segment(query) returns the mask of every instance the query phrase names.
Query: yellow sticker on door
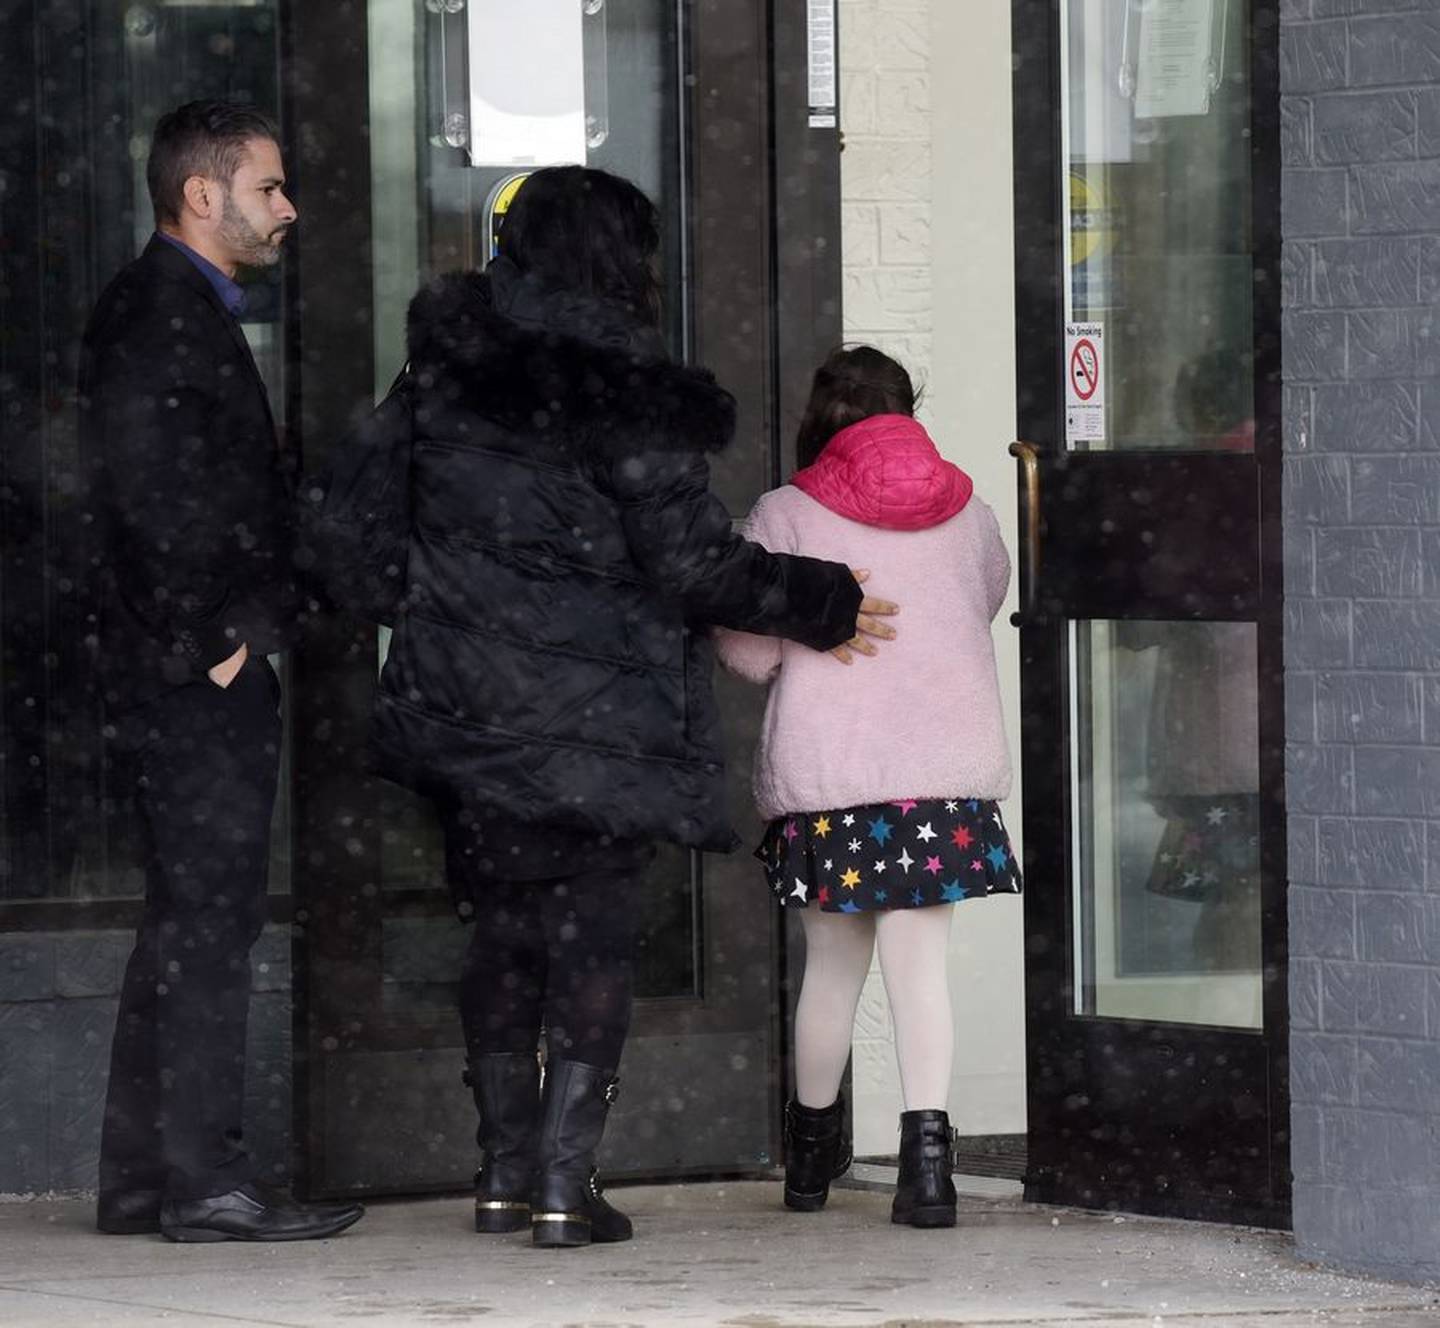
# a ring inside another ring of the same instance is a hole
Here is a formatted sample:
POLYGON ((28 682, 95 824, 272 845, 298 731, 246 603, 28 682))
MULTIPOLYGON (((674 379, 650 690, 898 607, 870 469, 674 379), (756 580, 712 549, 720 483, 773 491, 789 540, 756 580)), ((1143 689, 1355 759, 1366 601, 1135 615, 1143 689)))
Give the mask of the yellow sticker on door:
POLYGON ((1103 188, 1096 179, 1077 170, 1069 172, 1068 183, 1071 304, 1073 313, 1081 317, 1120 306, 1117 265, 1113 255, 1114 219, 1103 188))
POLYGON ((498 252, 500 230, 507 214, 523 184, 529 178, 530 172, 521 172, 505 177, 491 190, 486 209, 489 225, 489 257, 493 259, 498 252))

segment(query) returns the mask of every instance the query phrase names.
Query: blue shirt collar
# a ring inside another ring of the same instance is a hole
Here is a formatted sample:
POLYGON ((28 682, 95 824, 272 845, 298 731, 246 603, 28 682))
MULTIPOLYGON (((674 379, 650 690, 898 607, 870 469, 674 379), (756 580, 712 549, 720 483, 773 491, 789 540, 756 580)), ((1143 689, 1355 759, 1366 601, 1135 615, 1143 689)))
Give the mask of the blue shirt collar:
POLYGON ((185 255, 208 280, 216 292, 225 308, 237 319, 243 315, 246 307, 246 296, 243 288, 215 265, 177 238, 162 231, 156 231, 157 235, 185 255))

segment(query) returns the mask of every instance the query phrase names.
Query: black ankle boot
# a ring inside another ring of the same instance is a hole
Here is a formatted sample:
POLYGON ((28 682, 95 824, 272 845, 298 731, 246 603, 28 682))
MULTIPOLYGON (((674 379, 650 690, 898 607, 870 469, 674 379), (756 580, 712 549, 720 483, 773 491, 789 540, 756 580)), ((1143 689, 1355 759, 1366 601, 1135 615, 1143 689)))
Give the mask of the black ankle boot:
POLYGON ((495 1234, 519 1231, 529 1223, 540 1105, 538 1060, 534 1054, 484 1054, 471 1059, 465 1077, 472 1089, 480 1120, 476 1138, 485 1156, 475 1176, 475 1231, 495 1234))
POLYGON ((897 1187, 892 1207, 892 1222, 925 1228, 954 1227, 956 1220, 956 1193, 952 1179, 954 1135, 946 1112, 937 1110, 903 1111, 900 1116, 901 1134, 897 1187))
POLYGON ((799 1211, 818 1211, 826 1204, 831 1181, 844 1173, 852 1162, 852 1150, 844 1134, 844 1095, 839 1095, 830 1107, 819 1109, 808 1108, 793 1099, 787 1104, 785 1124, 785 1153, 786 1163, 784 1200, 786 1207, 799 1211))
POLYGON ((595 1159, 611 1104, 617 1095, 618 1082, 611 1071, 569 1060, 552 1060, 546 1067, 534 1189, 532 1193, 530 1218, 534 1246, 560 1248, 629 1240, 633 1234, 631 1221, 605 1201, 597 1181, 595 1159))

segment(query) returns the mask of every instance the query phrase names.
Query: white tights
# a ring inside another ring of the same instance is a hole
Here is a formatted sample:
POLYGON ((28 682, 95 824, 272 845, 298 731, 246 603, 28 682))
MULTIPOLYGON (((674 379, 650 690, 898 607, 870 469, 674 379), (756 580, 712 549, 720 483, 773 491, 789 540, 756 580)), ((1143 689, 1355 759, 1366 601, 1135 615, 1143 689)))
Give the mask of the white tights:
POLYGON ((825 913, 813 904, 800 912, 806 940, 806 963, 795 1019, 797 1098, 802 1105, 819 1109, 835 1102, 850 1051, 855 1013, 876 944, 894 1026, 901 1085, 906 1110, 945 1109, 951 1074, 954 1032, 946 960, 953 905, 853 914, 825 913))

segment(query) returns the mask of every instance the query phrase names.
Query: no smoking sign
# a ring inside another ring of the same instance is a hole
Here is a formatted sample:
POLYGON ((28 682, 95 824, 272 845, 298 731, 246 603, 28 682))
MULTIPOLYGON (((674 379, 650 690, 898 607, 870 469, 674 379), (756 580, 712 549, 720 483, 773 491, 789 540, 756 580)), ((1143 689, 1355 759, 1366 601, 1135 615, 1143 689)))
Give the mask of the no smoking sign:
POLYGON ((1070 370, 1073 391, 1080 402, 1089 403, 1099 388, 1099 355, 1093 342, 1088 338, 1081 338, 1072 350, 1070 360, 1070 370))
POLYGON ((1101 442, 1105 441, 1104 328, 1102 323, 1066 323, 1065 365, 1066 395, 1066 441, 1071 444, 1101 442))

